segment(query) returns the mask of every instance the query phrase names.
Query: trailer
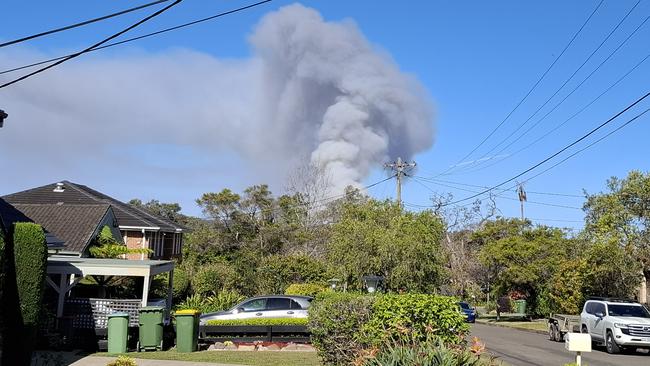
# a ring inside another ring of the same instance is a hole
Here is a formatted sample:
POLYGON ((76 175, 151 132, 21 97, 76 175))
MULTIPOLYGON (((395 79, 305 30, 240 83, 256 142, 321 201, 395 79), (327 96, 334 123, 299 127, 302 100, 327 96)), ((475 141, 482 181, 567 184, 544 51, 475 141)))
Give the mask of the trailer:
POLYGON ((572 332, 576 333, 580 333, 581 319, 579 315, 557 314, 551 314, 548 320, 548 332, 550 341, 562 342, 566 334, 572 332))

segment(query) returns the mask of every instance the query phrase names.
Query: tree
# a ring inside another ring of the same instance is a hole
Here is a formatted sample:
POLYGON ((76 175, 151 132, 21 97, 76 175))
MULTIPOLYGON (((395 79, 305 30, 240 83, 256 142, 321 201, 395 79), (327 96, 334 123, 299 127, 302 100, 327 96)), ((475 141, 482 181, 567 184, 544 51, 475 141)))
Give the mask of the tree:
POLYGON ((485 290, 489 289, 490 282, 484 267, 477 257, 479 248, 476 241, 471 240, 473 233, 498 212, 495 201, 491 194, 485 202, 478 200, 467 206, 459 206, 447 205, 455 199, 451 194, 444 195, 435 193, 431 198, 435 213, 443 219, 446 227, 443 246, 448 258, 449 277, 447 283, 443 288, 444 293, 466 298, 472 295, 478 295, 485 290))
POLYGON ((617 255, 627 256, 628 263, 638 263, 639 278, 642 274, 647 286, 650 281, 650 173, 645 173, 638 171, 631 171, 625 179, 613 177, 607 181, 607 192, 592 195, 588 195, 584 209, 586 213, 586 223, 585 232, 590 242, 609 247, 616 245, 624 250, 617 255))
POLYGON ((505 219, 501 218, 487 223, 483 228, 474 234, 473 240, 482 242, 482 247, 479 258, 484 265, 489 268, 493 282, 494 291, 500 296, 512 291, 522 292, 529 302, 532 313, 544 314, 547 310, 538 308, 540 297, 546 290, 548 281, 559 267, 567 258, 572 241, 566 237, 566 233, 560 229, 543 226, 533 227, 530 221, 524 221, 517 219, 505 219))
POLYGON ((353 289, 361 289, 363 275, 382 275, 385 280, 384 287, 390 291, 415 291, 428 292, 435 291, 441 283, 444 276, 444 258, 440 243, 444 230, 442 222, 431 210, 417 213, 405 211, 395 204, 388 201, 381 202, 371 199, 347 202, 342 205, 339 221, 333 225, 331 239, 327 247, 327 257, 331 272, 343 280, 353 289))
POLYGON ((128 204, 147 211, 153 214, 167 219, 173 222, 181 224, 185 223, 188 218, 184 215, 180 213, 182 207, 177 203, 164 203, 153 199, 145 203, 144 203, 139 199, 131 199, 128 204))

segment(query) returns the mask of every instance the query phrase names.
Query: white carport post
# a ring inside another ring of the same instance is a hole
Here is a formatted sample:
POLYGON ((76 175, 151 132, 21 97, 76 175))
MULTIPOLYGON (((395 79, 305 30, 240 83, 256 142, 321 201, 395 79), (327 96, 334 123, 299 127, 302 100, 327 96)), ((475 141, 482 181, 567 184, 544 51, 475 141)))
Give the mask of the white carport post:
POLYGON ((168 292, 167 305, 167 309, 171 309, 173 298, 173 280, 174 270, 172 269, 169 273, 168 292))
POLYGON ((143 290, 142 297, 142 307, 146 307, 148 302, 148 296, 151 284, 151 277, 150 273, 144 276, 143 290))
POLYGON ((68 285, 68 278, 67 280, 68 275, 62 273, 60 276, 60 281, 58 291, 57 315, 57 318, 61 318, 63 315, 64 302, 67 291, 65 291, 68 285))

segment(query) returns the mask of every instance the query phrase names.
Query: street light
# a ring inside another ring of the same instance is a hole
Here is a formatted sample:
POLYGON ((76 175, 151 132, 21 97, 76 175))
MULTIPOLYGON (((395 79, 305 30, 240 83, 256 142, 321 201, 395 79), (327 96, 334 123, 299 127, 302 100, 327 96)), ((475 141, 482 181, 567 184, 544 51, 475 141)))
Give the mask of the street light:
POLYGON ((340 282, 340 279, 334 278, 331 279, 327 281, 332 290, 336 290, 337 287, 339 282, 340 282))
POLYGON ((0 128, 2 128, 4 123, 4 118, 5 120, 8 116, 8 114, 3 111, 5 110, 0 110, 0 128))
POLYGON ((368 275, 370 276, 363 276, 362 279, 363 280, 368 292, 371 293, 377 292, 376 291, 380 283, 383 281, 384 277, 380 276, 372 275, 368 275))

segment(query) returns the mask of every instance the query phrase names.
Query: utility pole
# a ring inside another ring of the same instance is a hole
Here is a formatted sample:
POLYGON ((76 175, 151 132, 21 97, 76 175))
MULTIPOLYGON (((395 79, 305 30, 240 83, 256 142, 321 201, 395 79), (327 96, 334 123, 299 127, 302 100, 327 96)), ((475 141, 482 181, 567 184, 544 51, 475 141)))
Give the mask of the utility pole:
POLYGON ((396 172, 396 198, 398 207, 401 207, 401 189, 402 179, 405 173, 405 168, 412 168, 416 166, 416 164, 414 161, 410 163, 402 161, 401 157, 398 157, 397 161, 389 163, 385 163, 384 166, 396 172))
POLYGON ((0 109, 0 128, 2 128, 4 123, 4 118, 5 120, 8 116, 8 114, 4 112, 5 111, 0 109))
POLYGON ((523 221, 525 220, 524 211, 524 202, 527 201, 527 196, 522 184, 521 182, 518 186, 517 191, 520 203, 521 215, 521 220, 523 221))

